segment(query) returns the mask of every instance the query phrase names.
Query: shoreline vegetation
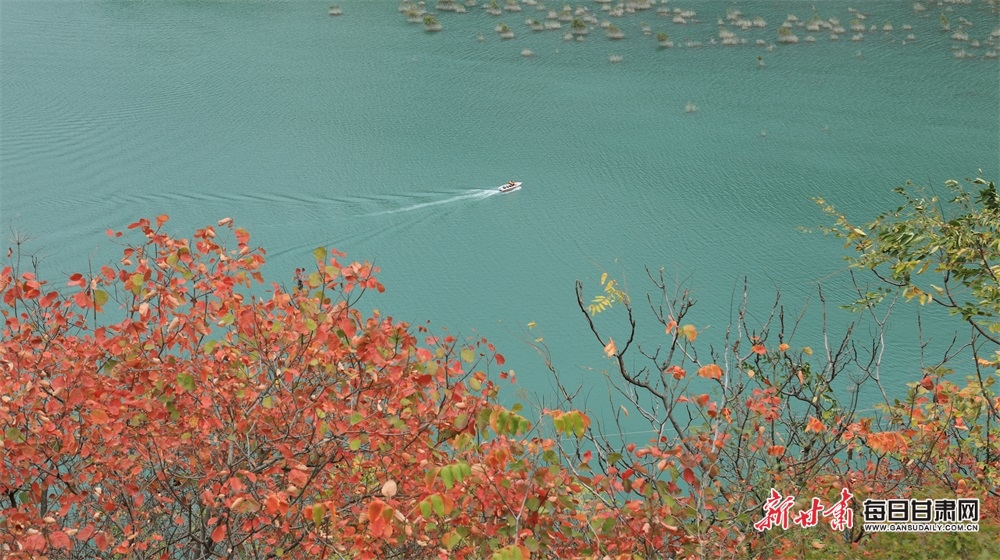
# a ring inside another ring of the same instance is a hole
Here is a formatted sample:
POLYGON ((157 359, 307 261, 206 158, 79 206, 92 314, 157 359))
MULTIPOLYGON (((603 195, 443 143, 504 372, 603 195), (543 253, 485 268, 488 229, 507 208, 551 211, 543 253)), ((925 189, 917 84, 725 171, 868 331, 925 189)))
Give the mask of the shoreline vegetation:
MULTIPOLYGON (((539 0, 511 0, 502 4, 494 0, 488 2, 439 0, 433 8, 441 14, 475 14, 462 17, 493 16, 528 14, 523 22, 525 31, 537 33, 553 32, 564 40, 582 42, 590 29, 605 29, 605 39, 651 42, 643 37, 658 36, 651 45, 674 47, 673 41, 659 39, 663 34, 684 38, 676 44, 681 48, 728 47, 759 47, 771 52, 777 46, 806 45, 839 41, 844 36, 861 46, 865 44, 906 46, 928 41, 946 46, 957 60, 997 60, 1000 56, 1000 26, 996 26, 1000 5, 999 0, 947 0, 940 2, 912 2, 911 12, 904 22, 877 21, 868 10, 820 5, 802 9, 799 13, 788 13, 782 21, 768 21, 762 16, 733 7, 719 14, 690 9, 662 0, 630 0, 626 2, 601 1, 546 4, 539 0), (978 26, 971 18, 980 19, 978 26)), ((411 24, 427 13, 427 3, 403 0, 397 8, 411 24)), ((509 28, 503 39, 513 39, 518 30, 509 28)), ((447 20, 442 20, 440 29, 447 29, 447 20)))
POLYGON ((799 315, 774 294, 769 314, 748 312, 752 291, 747 285, 721 341, 695 323, 690 286, 669 283, 662 270, 648 269, 647 293, 630 292, 609 273, 594 287, 577 282, 574 295, 583 321, 608 361, 593 382, 606 384, 611 401, 594 411, 583 387, 566 386, 551 361, 538 325, 527 323, 523 342, 537 350, 557 394, 502 406, 500 388, 517 384, 504 356, 486 338, 459 339, 358 305, 385 290, 369 262, 349 262, 336 249, 316 248, 313 264, 282 280, 263 278, 264 251, 229 217, 182 237, 170 231, 169 216, 138 220, 123 231, 107 231, 122 254, 103 266, 65 278, 44 276, 24 239, 14 237, 0 272, 0 387, 0 550, 5 558, 492 558, 980 558, 1000 556, 1000 280, 1000 196, 992 181, 947 181, 947 197, 926 194, 941 191, 909 184, 897 189, 901 206, 861 225, 817 198, 831 225, 823 230, 849 248, 856 294, 818 293, 822 306, 847 304, 858 320, 839 336, 827 331, 808 341, 795 333, 799 315), (896 305, 939 306, 950 311, 957 342, 940 356, 922 356, 925 367, 900 388, 882 386, 884 338, 896 305), (947 504, 956 498, 969 505, 953 523, 979 522, 977 532, 871 533, 861 521, 871 513, 865 500, 947 504), (626 416, 647 423, 653 438, 635 439, 623 428, 626 416), (637 321, 653 320, 662 334, 657 340, 636 340, 637 321), (858 409, 861 390, 883 395, 874 409, 858 409))

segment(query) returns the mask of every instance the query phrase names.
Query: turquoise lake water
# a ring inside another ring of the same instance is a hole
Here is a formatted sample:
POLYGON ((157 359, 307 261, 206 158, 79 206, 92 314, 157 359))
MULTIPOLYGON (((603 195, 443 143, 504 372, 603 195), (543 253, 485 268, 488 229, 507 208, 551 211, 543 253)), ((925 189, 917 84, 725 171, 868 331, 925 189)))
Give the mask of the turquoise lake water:
MULTIPOLYGON (((898 204, 890 190, 909 179, 941 189, 946 179, 983 175, 995 179, 1000 169, 1000 64, 984 55, 996 46, 1000 16, 985 3, 935 5, 915 14, 912 2, 674 1, 669 6, 695 10, 701 23, 675 24, 651 10, 610 19, 595 2, 580 2, 601 20, 612 19, 627 38, 612 42, 597 28, 582 43, 563 41, 561 31, 530 33, 524 19, 547 15, 530 7, 495 18, 474 7, 465 14, 439 14, 444 30, 433 34, 405 21, 393 2, 344 2, 344 16, 329 17, 324 2, 92 2, 0 0, 0 218, 3 228, 29 232, 49 274, 60 275, 119 256, 103 231, 165 212, 179 234, 232 215, 269 252, 268 278, 289 284, 293 268, 310 264, 312 249, 323 244, 380 266, 387 292, 366 302, 401 319, 491 339, 529 391, 548 392, 543 364, 521 338, 543 335, 566 382, 591 384, 606 362, 575 305, 574 280, 584 280, 588 296, 597 295, 602 272, 624 281, 636 297, 651 288, 642 267, 664 268, 669 278, 689 279, 700 303, 691 317, 717 344, 731 315, 733 295, 748 277, 754 301, 766 309, 778 287, 790 307, 813 305, 797 344, 819 347, 816 286, 822 281, 832 308, 851 299, 838 241, 798 230, 827 222, 811 198, 821 196, 862 220, 898 204), (806 22, 813 12, 849 28, 837 41, 793 25, 799 44, 777 45, 777 27, 791 13, 806 22), (732 7, 767 20, 766 29, 726 28, 749 40, 746 46, 721 47, 716 22, 732 7), (641 21, 672 36, 677 47, 664 50, 642 32, 641 21), (851 6, 866 12, 864 40, 851 41, 851 6), (941 13, 970 36, 959 42, 941 29, 941 13), (525 182, 523 190, 503 196, 491 192, 509 178, 525 182), (493 30, 503 20, 517 35, 505 42, 493 30), (955 58, 960 47, 975 58, 955 58)), ((919 378, 910 319, 892 325, 884 380, 901 383, 919 378)), ((932 320, 925 330, 944 338, 946 321, 932 320)), ((650 327, 639 339, 653 345, 660 330, 650 327)), ((832 309, 834 326, 849 318, 832 309)), ((639 304, 641 322, 652 318, 639 304)))

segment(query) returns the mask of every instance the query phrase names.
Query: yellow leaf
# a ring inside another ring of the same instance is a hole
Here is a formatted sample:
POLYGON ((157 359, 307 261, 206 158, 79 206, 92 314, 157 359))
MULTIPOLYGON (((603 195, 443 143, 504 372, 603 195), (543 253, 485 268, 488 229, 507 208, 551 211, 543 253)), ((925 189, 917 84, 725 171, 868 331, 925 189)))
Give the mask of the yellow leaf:
POLYGON ((609 339, 609 343, 604 347, 604 352, 606 356, 610 358, 610 357, 614 356, 617 352, 616 346, 613 339, 609 339))
POLYGON ((803 349, 803 353, 809 356, 811 356, 813 352, 811 348, 812 347, 804 347, 803 349))
POLYGON ((603 273, 601 277, 601 281, 600 282, 602 286, 604 285, 607 279, 608 274, 607 273, 603 273))
POLYGON ((527 324, 527 325, 529 329, 535 327, 536 325, 537 324, 533 321, 532 321, 527 324))
POLYGON ((475 352, 470 348, 463 348, 460 353, 461 357, 465 362, 470 363, 474 361, 475 357, 475 352))
POLYGON ((690 342, 694 342, 698 334, 697 330, 695 326, 690 324, 687 324, 682 327, 683 334, 690 342))

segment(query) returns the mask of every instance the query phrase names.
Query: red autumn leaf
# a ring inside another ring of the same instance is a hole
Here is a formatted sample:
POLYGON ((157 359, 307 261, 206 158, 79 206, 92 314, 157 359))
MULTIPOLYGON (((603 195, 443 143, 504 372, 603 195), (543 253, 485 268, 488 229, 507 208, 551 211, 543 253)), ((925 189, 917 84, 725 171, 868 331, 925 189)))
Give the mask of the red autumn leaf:
POLYGON ((691 468, 686 467, 682 473, 682 477, 684 481, 693 486, 697 486, 699 482, 691 468))
POLYGON ((73 296, 74 300, 79 307, 86 309, 93 308, 94 304, 91 298, 88 293, 84 292, 78 292, 73 296))
POLYGON ((85 542, 90 539, 94 532, 95 528, 93 524, 88 524, 81 529, 76 533, 75 538, 81 542, 85 542))
POLYGON ((498 366, 500 366, 504 365, 505 361, 505 359, 503 355, 499 353, 495 353, 495 360, 498 366))
POLYGON ((702 407, 706 406, 710 399, 710 395, 706 394, 702 394, 696 397, 696 402, 698 406, 702 407))
POLYGON ((110 544, 108 540, 107 535, 102 531, 94 534, 94 538, 95 544, 100 551, 104 552, 109 548, 110 544))
POLYGON ((766 354, 766 349, 764 345, 760 344, 756 344, 752 346, 752 351, 758 355, 762 355, 766 354))
POLYGON ((73 544, 69 536, 64 532, 60 530, 54 530, 49 535, 49 542, 51 546, 67 550, 72 550, 73 544))
MULTIPOLYGON (((24 549, 30 552, 40 552, 44 551, 47 545, 44 535, 39 532, 27 535, 21 542, 24 549)), ((30 556, 34 558, 34 555, 30 556)))
POLYGON ((309 478, 309 472, 295 468, 289 471, 287 476, 290 483, 296 486, 301 488, 305 486, 308 482, 309 478))
POLYGON ((50 306, 59 296, 58 292, 50 292, 39 299, 39 305, 44 308, 50 306))
POLYGON ((220 542, 226 538, 227 532, 227 528, 225 523, 220 523, 213 531, 211 534, 212 541, 216 543, 220 542))
POLYGON ((165 214, 161 214, 156 217, 156 224, 158 228, 160 227, 169 220, 169 216, 165 214))
POLYGON ((91 422, 99 425, 108 423, 110 419, 106 412, 101 409, 95 409, 90 412, 89 417, 91 422))

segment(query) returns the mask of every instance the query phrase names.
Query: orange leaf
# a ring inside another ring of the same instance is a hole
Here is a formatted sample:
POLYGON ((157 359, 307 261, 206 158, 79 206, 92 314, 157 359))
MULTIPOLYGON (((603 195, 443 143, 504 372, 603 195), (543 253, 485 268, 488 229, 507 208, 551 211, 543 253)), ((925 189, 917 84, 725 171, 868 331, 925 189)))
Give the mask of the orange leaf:
POLYGON ((785 343, 781 343, 778 348, 780 352, 784 352, 787 351, 790 347, 789 345, 785 343))
POLYGON ((906 442, 901 435, 895 432, 874 432, 869 434, 865 438, 865 442, 877 453, 883 453, 897 451, 902 449, 906 449, 906 442))
POLYGON ((604 347, 604 352, 606 356, 610 358, 610 357, 614 356, 617 352, 616 346, 613 339, 609 339, 609 343, 604 347))
POLYGON ((752 350, 755 354, 762 355, 766 354, 766 349, 764 345, 760 344, 755 344, 757 345, 753 345, 752 350))
POLYGON ((266 512, 270 515, 274 515, 278 512, 280 504, 280 500, 278 496, 273 493, 266 498, 265 503, 265 508, 266 512))
POLYGON ((711 397, 707 394, 703 394, 697 397, 696 396, 696 401, 699 406, 704 407, 709 402, 710 398, 711 397))
POLYGON ((819 420, 811 416, 809 420, 805 429, 808 432, 820 432, 826 430, 825 425, 819 420))
POLYGON ((698 370, 698 375, 704 378, 713 379, 720 379, 723 373, 721 369, 718 365, 714 364, 710 364, 703 367, 698 370))
POLYGON ((768 454, 777 457, 784 455, 785 447, 780 445, 768 446, 768 454))
POLYGON ((158 228, 160 227, 169 220, 169 216, 165 214, 162 214, 158 216, 157 215, 156 222, 158 228))
POLYGON ((376 520, 380 519, 383 511, 385 507, 385 503, 380 500, 374 500, 369 504, 368 509, 367 516, 370 523, 376 522, 376 520))

